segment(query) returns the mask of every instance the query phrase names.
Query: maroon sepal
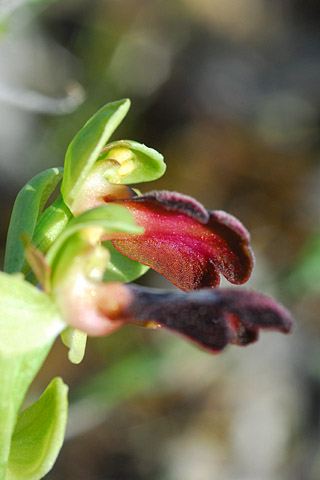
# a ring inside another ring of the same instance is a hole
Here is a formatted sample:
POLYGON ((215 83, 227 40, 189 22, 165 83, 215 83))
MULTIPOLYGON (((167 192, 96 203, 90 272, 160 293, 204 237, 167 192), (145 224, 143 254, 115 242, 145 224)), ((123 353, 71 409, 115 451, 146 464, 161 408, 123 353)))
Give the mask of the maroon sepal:
POLYGON ((247 345, 258 340, 259 329, 268 329, 277 330, 287 334, 291 329, 293 324, 290 314, 284 307, 272 299, 261 294, 246 290, 226 289, 215 290, 209 289, 188 293, 178 292, 169 292, 130 285, 126 287, 132 292, 132 301, 125 310, 121 311, 121 315, 127 322, 139 325, 146 326, 151 322, 160 327, 165 327, 185 336, 202 347, 214 352, 219 352, 229 344, 247 345))
POLYGON ((166 277, 179 288, 186 291, 208 287, 217 287, 220 282, 219 272, 229 281, 234 284, 241 284, 247 281, 251 273, 253 265, 253 254, 249 245, 250 238, 249 234, 242 224, 233 216, 221 211, 208 211, 202 205, 192 198, 175 192, 157 191, 128 199, 116 201, 132 212, 137 224, 145 228, 144 235, 131 235, 113 233, 106 238, 113 241, 115 248, 120 252, 131 258, 151 267, 166 277))

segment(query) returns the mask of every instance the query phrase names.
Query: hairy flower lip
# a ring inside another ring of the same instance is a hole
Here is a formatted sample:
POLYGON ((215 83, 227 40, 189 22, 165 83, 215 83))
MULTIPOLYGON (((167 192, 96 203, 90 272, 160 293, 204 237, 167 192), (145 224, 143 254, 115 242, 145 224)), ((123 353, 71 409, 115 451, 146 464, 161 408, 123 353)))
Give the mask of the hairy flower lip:
POLYGON ((145 230, 144 234, 127 236, 123 234, 109 236, 103 240, 111 240, 118 251, 135 260, 147 265, 167 277, 170 281, 181 289, 186 291, 208 287, 217 287, 220 283, 220 272, 232 283, 241 284, 247 281, 252 271, 254 259, 249 243, 250 235, 240 221, 234 217, 222 211, 209 211, 201 204, 191 197, 174 192, 162 191, 153 191, 140 196, 135 196, 129 199, 110 200, 111 202, 123 204, 132 214, 138 225, 142 226, 145 230))
POLYGON ((269 297, 256 292, 239 289, 221 289, 217 290, 207 289, 191 292, 169 292, 130 284, 126 286, 132 295, 132 301, 122 310, 121 315, 127 322, 142 326, 146 326, 151 322, 164 327, 188 338, 203 348, 215 352, 220 352, 229 344, 244 346, 254 342, 258 339, 260 329, 276 330, 285 333, 289 333, 294 325, 289 312, 281 305, 269 297))
POLYGON ((204 224, 208 222, 209 218, 209 212, 202 204, 192 197, 181 193, 164 190, 158 191, 154 190, 139 196, 135 197, 135 202, 138 203, 142 202, 143 203, 147 200, 155 201, 160 204, 169 211, 174 211, 186 214, 188 216, 195 219, 204 224))

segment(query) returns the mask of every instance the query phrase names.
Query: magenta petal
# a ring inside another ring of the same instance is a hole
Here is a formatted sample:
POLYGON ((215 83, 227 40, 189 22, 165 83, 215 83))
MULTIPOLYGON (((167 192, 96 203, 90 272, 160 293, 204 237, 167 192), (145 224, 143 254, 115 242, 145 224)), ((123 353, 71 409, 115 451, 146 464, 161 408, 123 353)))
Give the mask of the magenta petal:
POLYGON ((120 201, 133 215, 138 225, 144 226, 145 233, 139 236, 120 234, 112 234, 111 240, 117 250, 129 257, 151 267, 168 278, 174 284, 185 291, 208 287, 217 287, 220 282, 220 273, 224 275, 227 280, 234 284, 242 284, 249 278, 253 264, 253 256, 249 243, 249 234, 243 226, 235 217, 219 211, 208 211, 193 198, 173 192, 159 191, 120 201))
POLYGON ((292 320, 288 311, 282 306, 270 298, 258 293, 243 290, 229 289, 214 290, 210 289, 187 293, 177 292, 169 292, 136 286, 128 286, 133 295, 133 301, 122 313, 127 321, 140 325, 146 325, 150 322, 167 328, 185 336, 202 347, 215 352, 222 350, 229 343, 244 346, 257 340, 260 329, 273 329, 287 334, 292 329, 292 320))

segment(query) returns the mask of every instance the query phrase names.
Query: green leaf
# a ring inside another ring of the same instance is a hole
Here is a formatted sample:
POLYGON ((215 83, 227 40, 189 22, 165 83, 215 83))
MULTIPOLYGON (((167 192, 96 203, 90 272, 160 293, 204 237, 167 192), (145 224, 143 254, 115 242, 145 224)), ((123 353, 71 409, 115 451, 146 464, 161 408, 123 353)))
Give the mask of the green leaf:
POLYGON ((59 255, 64 248, 67 241, 77 232, 93 227, 101 228, 106 233, 119 232, 123 232, 135 234, 139 234, 143 233, 142 227, 137 226, 132 215, 122 206, 113 204, 100 207, 87 211, 77 217, 73 218, 49 250, 47 256, 47 260, 54 271, 56 261, 59 255))
POLYGON ((104 176, 109 182, 119 184, 131 184, 156 180, 162 176, 166 170, 166 166, 162 155, 155 150, 137 142, 129 140, 121 140, 107 145, 99 159, 114 159, 120 163, 111 165, 109 170, 107 170, 104 176), (121 167, 124 171, 121 175, 121 167))
POLYGON ((27 234, 28 238, 32 238, 38 217, 49 197, 62 177, 63 169, 59 168, 52 168, 42 172, 29 181, 22 189, 17 196, 13 209, 8 232, 4 265, 4 270, 8 273, 20 272, 25 262, 23 242, 21 240, 21 234, 27 234))
POLYGON ((64 201, 72 211, 73 202, 87 176, 109 138, 128 112, 130 105, 129 99, 124 99, 107 104, 96 113, 84 126, 74 138, 70 144, 66 153, 65 162, 65 170, 61 190, 64 201))
POLYGON ((19 415, 12 439, 7 475, 5 480, 37 480, 43 478, 51 469, 58 455, 63 443, 66 425, 68 404, 67 399, 68 388, 63 382, 61 378, 55 378, 51 382, 37 402, 25 410, 19 415))
POLYGON ((138 278, 145 274, 149 269, 149 267, 131 259, 125 256, 116 250, 111 241, 103 242, 103 245, 109 250, 110 254, 110 259, 108 265, 104 275, 104 281, 106 282, 110 281, 129 282, 133 281, 138 278))
POLYGON ((16 421, 16 417, 28 387, 41 366, 55 338, 65 327, 57 308, 48 295, 45 294, 22 279, 22 275, 9 275, 0 271, 0 426, 0 479, 4 480, 8 459, 12 432, 16 421))
POLYGON ((41 347, 31 350, 27 353, 7 356, 0 354, 0 454, 0 480, 5 479, 10 448, 12 434, 15 424, 17 414, 27 390, 47 355, 52 343, 51 342, 41 347))
POLYGON ((28 283, 19 275, 10 275, 0 272, 0 355, 5 356, 23 354, 35 349, 42 347, 50 342, 66 327, 59 313, 55 304, 50 297, 28 283))

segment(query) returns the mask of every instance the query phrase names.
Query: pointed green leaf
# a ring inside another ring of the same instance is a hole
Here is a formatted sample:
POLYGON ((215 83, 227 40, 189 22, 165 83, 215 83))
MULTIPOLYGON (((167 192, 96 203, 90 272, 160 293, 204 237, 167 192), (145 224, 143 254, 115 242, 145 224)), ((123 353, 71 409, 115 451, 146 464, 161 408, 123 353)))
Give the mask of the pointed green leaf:
POLYGON ((116 281, 123 282, 127 283, 133 281, 138 278, 145 274, 149 269, 149 267, 127 257, 122 254, 116 250, 111 241, 103 242, 103 245, 109 250, 110 254, 110 259, 106 270, 104 276, 104 282, 112 281, 116 281))
POLYGON ((84 126, 74 138, 68 148, 65 159, 65 170, 61 190, 64 201, 72 211, 73 202, 77 195, 85 179, 113 132, 121 122, 129 109, 130 105, 129 99, 124 99, 107 104, 96 113, 84 126))
POLYGON ((17 196, 13 209, 8 232, 5 257, 4 270, 9 273, 20 272, 25 262, 24 253, 24 247, 21 238, 21 234, 25 233, 30 238, 32 238, 36 224, 37 219, 49 197, 56 187, 62 176, 63 169, 59 168, 52 168, 42 172, 29 181, 22 189, 17 196))
POLYGON ((67 418, 67 396, 68 388, 63 382, 61 378, 55 378, 49 385, 38 401, 24 411, 19 415, 12 439, 7 475, 5 480, 38 480, 44 477, 51 469, 62 446, 64 438, 67 418))
POLYGON ((110 167, 103 176, 110 182, 117 184, 131 184, 156 180, 162 176, 166 170, 166 166, 162 155, 155 150, 137 142, 129 140, 122 140, 108 144, 98 160, 107 159, 117 160, 112 164, 110 161, 110 167))

